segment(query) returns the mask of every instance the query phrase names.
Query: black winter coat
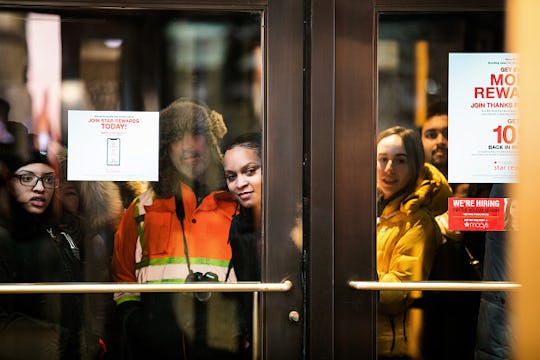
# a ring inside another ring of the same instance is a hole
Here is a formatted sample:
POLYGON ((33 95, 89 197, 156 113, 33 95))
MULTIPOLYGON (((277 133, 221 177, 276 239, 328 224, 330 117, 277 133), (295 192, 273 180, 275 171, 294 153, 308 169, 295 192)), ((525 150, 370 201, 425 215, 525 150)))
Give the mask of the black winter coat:
MULTIPOLYGON (((13 345, 1 350, 25 358, 26 351, 43 351, 52 358, 69 359, 76 359, 80 357, 80 345, 79 340, 81 308, 81 294, 25 294, 23 295, 2 295, 3 316, 0 320, 0 338, 5 339, 1 343, 13 345), (24 338, 20 338, 22 333, 24 338)), ((0 242, 3 248, 0 274, 5 282, 31 283, 50 282, 72 282, 81 280, 81 267, 66 238, 41 222, 40 218, 21 211, 16 212, 9 225, 9 232, 2 232, 0 242)))
POLYGON ((256 230, 256 226, 251 209, 241 207, 239 214, 233 217, 229 234, 229 240, 232 251, 232 264, 238 281, 261 281, 261 238, 260 233, 256 230))

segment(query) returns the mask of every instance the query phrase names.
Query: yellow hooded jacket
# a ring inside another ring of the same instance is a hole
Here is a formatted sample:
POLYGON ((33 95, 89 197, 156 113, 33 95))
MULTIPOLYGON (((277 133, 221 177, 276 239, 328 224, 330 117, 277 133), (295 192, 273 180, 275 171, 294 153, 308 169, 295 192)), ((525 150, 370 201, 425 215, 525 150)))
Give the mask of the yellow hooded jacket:
MULTIPOLYGON (((452 190, 443 174, 433 166, 425 163, 423 177, 413 192, 396 198, 386 205, 377 221, 377 268, 378 280, 382 282, 427 281, 437 247, 441 244, 441 234, 434 217, 447 211, 447 198, 452 195, 452 190)), ((421 326, 421 312, 416 308, 413 312, 410 308, 413 301, 422 296, 420 291, 381 291, 379 302, 378 329, 378 354, 388 356, 409 356, 417 359, 419 352, 419 341, 421 326)))

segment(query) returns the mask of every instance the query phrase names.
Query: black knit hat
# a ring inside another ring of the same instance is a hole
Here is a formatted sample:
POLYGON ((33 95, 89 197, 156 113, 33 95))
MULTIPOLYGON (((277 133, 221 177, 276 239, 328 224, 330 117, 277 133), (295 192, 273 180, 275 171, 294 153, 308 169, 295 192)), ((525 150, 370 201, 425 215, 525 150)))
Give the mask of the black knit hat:
POLYGON ((54 167, 52 162, 47 153, 35 150, 30 152, 24 157, 17 155, 12 156, 4 161, 11 174, 15 173, 17 169, 23 166, 34 163, 41 163, 46 164, 52 167, 54 167))

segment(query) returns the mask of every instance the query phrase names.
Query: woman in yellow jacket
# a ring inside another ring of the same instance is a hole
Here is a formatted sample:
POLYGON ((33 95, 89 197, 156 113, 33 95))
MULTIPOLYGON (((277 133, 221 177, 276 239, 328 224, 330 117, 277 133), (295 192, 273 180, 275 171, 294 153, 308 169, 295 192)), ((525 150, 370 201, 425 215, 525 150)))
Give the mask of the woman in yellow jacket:
MULTIPOLYGON (((424 153, 418 134, 413 130, 397 126, 383 131, 379 135, 377 145, 377 191, 378 199, 377 240, 377 270, 379 282, 390 282, 419 281, 428 279, 435 251, 441 240, 441 234, 433 217, 446 211, 448 198, 452 192, 444 176, 433 166, 424 162, 424 153)), ((381 291, 379 300, 378 329, 377 342, 379 359, 419 359, 421 310, 410 308, 414 301, 422 296, 420 291, 381 291)))

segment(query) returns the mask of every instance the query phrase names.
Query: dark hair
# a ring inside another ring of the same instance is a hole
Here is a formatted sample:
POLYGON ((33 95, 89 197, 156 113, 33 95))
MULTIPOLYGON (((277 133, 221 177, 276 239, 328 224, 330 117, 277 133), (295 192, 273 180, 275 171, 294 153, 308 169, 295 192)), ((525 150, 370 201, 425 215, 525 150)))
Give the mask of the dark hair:
POLYGON ((448 113, 448 105, 446 101, 441 99, 440 99, 433 102, 428 106, 426 120, 431 118, 431 117, 443 115, 447 115, 448 113))
POLYGON ((0 121, 4 121, 5 123, 8 119, 8 117, 10 110, 10 105, 5 99, 1 98, 0 99, 0 121))
POLYGON ((222 160, 219 143, 227 131, 222 115, 195 101, 184 99, 178 99, 161 111, 159 115, 160 142, 159 149, 159 180, 151 184, 158 197, 169 197, 177 193, 180 181, 188 181, 173 165, 169 155, 169 147, 175 141, 181 139, 187 134, 205 136, 211 159, 205 178, 205 187, 212 191, 226 187, 223 176, 222 160))
POLYGON ((393 135, 397 135, 402 139, 403 145, 407 154, 407 160, 411 177, 410 181, 401 193, 410 193, 415 189, 419 180, 423 176, 425 156, 420 138, 416 131, 399 126, 395 126, 380 132, 377 138, 377 145, 383 139, 393 135))
MULTIPOLYGON (((46 226, 57 225, 61 214, 61 205, 60 198, 56 195, 57 189, 53 189, 54 193, 48 206, 41 215, 36 215, 31 214, 24 210, 21 203, 16 199, 13 193, 9 190, 9 204, 5 219, 9 228, 17 229, 17 231, 32 231, 36 230, 31 222, 36 221, 41 224, 46 226)), ((22 167, 30 164, 41 163, 49 166, 55 171, 55 176, 59 176, 58 160, 55 154, 49 154, 36 151, 31 153, 29 158, 24 161, 19 161, 12 162, 8 165, 9 177, 10 179, 14 178, 16 171, 22 167)))
POLYGON ((4 161, 8 170, 9 170, 9 175, 13 176, 18 169, 26 165, 36 163, 42 163, 51 166, 58 173, 58 160, 55 154, 52 154, 35 150, 32 150, 20 156, 18 154, 11 156, 4 161))
POLYGON ((256 150, 258 157, 262 160, 262 137, 260 132, 250 132, 252 133, 247 133, 240 135, 225 147, 224 153, 229 150, 235 147, 243 147, 252 149, 256 150))

